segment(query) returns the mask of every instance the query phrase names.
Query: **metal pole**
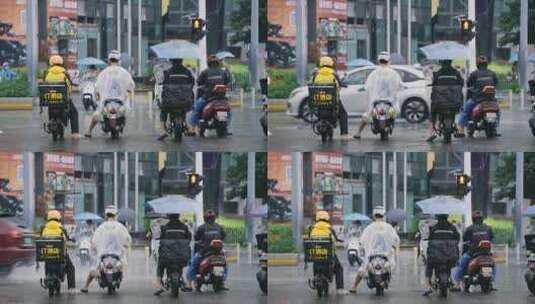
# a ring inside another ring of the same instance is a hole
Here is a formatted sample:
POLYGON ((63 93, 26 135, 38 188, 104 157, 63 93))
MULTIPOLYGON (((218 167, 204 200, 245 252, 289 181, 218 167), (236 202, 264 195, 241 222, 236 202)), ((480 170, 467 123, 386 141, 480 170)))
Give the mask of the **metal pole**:
MULTIPOLYGON (((469 192, 464 198, 466 211, 465 209, 465 219, 466 226, 471 225, 472 223, 471 217, 472 207, 472 192, 469 192)), ((469 152, 464 152, 464 173, 469 176, 471 176, 471 153, 469 152)))
MULTIPOLYGON (((408 214, 407 205, 407 182, 408 184, 407 175, 407 151, 403 152, 403 192, 403 210, 404 210, 406 214, 408 214)), ((407 230, 407 223, 409 219, 407 216, 407 218, 403 224, 403 231, 406 232, 407 230)))
POLYGON ((35 211, 35 203, 34 196, 35 192, 34 163, 34 154, 31 152, 24 152, 23 155, 23 207, 24 221, 28 227, 32 228, 33 226, 35 211))
POLYGON ((121 51, 121 0, 117 0, 117 49, 120 53, 121 51))
POLYGON ((302 244, 301 237, 302 233, 303 211, 303 196, 302 192, 303 186, 302 163, 302 153, 298 152, 293 152, 291 158, 292 156, 291 175, 291 180, 292 198, 291 202, 292 206, 293 228, 293 235, 295 246, 298 252, 302 252, 302 244))
POLYGON ((124 208, 129 208, 129 187, 128 189, 129 181, 129 175, 128 156, 128 152, 124 152, 124 198, 124 208))
POLYGON ((296 70, 298 85, 304 86, 306 83, 307 55, 307 31, 306 26, 307 22, 306 17, 306 13, 307 7, 306 0, 296 0, 296 57, 297 61, 296 65, 297 71, 296 70))
MULTIPOLYGON (((197 226, 203 223, 203 212, 204 208, 203 203, 203 191, 201 191, 195 198, 199 204, 200 206, 199 210, 202 212, 196 212, 195 214, 197 226)), ((199 174, 201 177, 203 173, 203 152, 195 152, 195 173, 199 174)))
POLYGON ((386 166, 386 152, 382 152, 382 205, 385 209, 385 211, 387 207, 386 203, 387 199, 386 187, 387 179, 386 173, 387 175, 386 166))
POLYGON ((407 64, 411 65, 412 63, 412 4, 411 0, 408 0, 408 17, 407 24, 408 28, 407 37, 407 64))
MULTIPOLYGON (((200 69, 201 71, 207 68, 207 45, 206 36, 205 36, 198 42, 201 53, 201 57, 199 62, 200 64, 200 69)), ((201 19, 206 20, 206 1, 208 0, 199 0, 198 8, 199 10, 198 14, 201 19)))
POLYGON ((113 167, 114 173, 113 187, 114 186, 113 192, 114 198, 113 203, 116 208, 118 205, 118 173, 119 175, 118 168, 118 157, 117 153, 119 152, 115 152, 113 153, 114 165, 113 167))
MULTIPOLYGON (((470 41, 468 45, 470 50, 469 59, 469 72, 475 71, 476 67, 476 39, 478 38, 475 38, 470 41)), ((468 1, 468 18, 471 20, 475 21, 476 19, 476 9, 475 2, 477 1, 468 1)))
POLYGON ((386 40, 387 46, 387 52, 390 53, 391 53, 391 40, 390 42, 391 36, 391 22, 390 18, 391 18, 390 14, 391 6, 390 0, 386 0, 386 11, 387 9, 386 16, 386 32, 387 38, 386 36, 387 42, 386 40))
MULTIPOLYGON (((258 54, 259 32, 259 27, 258 29, 259 21, 259 0, 251 0, 251 32, 250 55, 250 63, 249 67, 251 76, 250 75, 251 83, 251 88, 257 88, 259 84, 258 81, 258 69, 257 62, 259 61, 258 54)), ((253 99, 254 101, 254 94, 253 99)))
POLYGON ((37 23, 38 22, 37 9, 37 0, 27 0, 26 17, 27 28, 26 39, 26 44, 27 60, 26 64, 28 68, 29 78, 28 76, 31 95, 36 97, 37 79, 38 51, 37 23))
POLYGON ((133 51, 132 50, 132 0, 128 0, 127 4, 128 8, 127 7, 128 11, 127 18, 128 16, 127 25, 127 32, 128 38, 127 42, 128 46, 128 55, 132 58, 133 51))
POLYGON ((138 232, 139 230, 139 152, 135 152, 135 162, 134 169, 135 173, 134 176, 135 181, 134 190, 134 204, 135 204, 134 208, 136 216, 135 221, 135 231, 138 232))
POLYGON ((254 239, 253 231, 254 227, 253 223, 253 219, 250 214, 255 204, 255 199, 256 195, 255 190, 255 164, 256 166, 255 157, 255 152, 248 152, 247 157, 248 155, 247 162, 247 189, 246 212, 246 216, 247 230, 248 242, 252 243, 254 239))
POLYGON ((523 152, 516 152, 516 172, 515 203, 515 239, 517 244, 524 244, 523 231, 522 212, 524 201, 524 156, 523 152))
POLYGON ((528 22, 529 0, 521 0, 520 26, 520 41, 518 57, 519 68, 520 76, 519 74, 520 87, 526 91, 529 89, 528 84, 528 22))
POLYGON ((142 0, 138 0, 138 35, 137 33, 138 39, 138 76, 142 76, 143 75, 142 54, 142 0))
POLYGON ((401 0, 398 0, 397 3, 397 51, 401 56, 401 34, 402 30, 401 25, 402 25, 401 20, 401 0))
POLYGON ((393 154, 393 188, 392 186, 393 192, 393 208, 397 208, 398 207, 397 198, 397 193, 398 189, 397 184, 397 154, 396 152, 392 152, 393 154))

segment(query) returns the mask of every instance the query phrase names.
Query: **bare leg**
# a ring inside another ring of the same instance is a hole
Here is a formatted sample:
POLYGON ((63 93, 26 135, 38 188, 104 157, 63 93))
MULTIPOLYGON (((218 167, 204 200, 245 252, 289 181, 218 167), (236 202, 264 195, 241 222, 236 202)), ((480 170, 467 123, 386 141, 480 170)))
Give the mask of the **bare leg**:
POLYGON ((98 122, 97 118, 95 117, 93 117, 91 121, 88 129, 85 134, 86 137, 91 137, 92 130, 94 129, 98 122))
POLYGON ((361 134, 362 132, 365 128, 367 124, 366 120, 363 117, 363 119, 356 134, 355 134, 354 138, 359 139, 361 138, 361 134))
POLYGON ((357 289, 358 286, 362 279, 363 279, 364 275, 362 271, 358 271, 355 279, 350 290, 351 293, 356 293, 357 289))

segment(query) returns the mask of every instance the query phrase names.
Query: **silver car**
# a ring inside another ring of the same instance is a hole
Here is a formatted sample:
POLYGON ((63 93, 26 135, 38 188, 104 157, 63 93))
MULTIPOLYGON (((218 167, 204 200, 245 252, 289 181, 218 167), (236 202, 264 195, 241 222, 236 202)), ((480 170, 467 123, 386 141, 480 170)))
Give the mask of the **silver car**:
MULTIPOLYGON (((399 105, 401 110, 400 117, 404 118, 410 123, 421 123, 428 117, 430 109, 430 81, 426 79, 423 72, 415 67, 403 65, 395 65, 391 66, 400 74, 403 82, 403 88, 398 94, 399 105)), ((349 117, 358 117, 367 111, 368 107, 367 93, 364 85, 368 75, 378 66, 365 66, 349 71, 342 81, 348 87, 340 89, 340 97, 349 117)), ((293 116, 297 118, 302 118, 308 122, 314 120, 314 115, 310 111, 308 104, 308 87, 299 87, 290 94, 288 101, 287 115, 293 116)))

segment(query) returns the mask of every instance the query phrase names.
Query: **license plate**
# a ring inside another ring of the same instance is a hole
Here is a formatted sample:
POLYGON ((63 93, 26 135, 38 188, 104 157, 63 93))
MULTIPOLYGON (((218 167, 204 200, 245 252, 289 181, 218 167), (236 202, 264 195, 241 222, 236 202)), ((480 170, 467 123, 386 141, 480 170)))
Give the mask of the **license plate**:
POLYGON ((489 119, 495 119, 497 118, 497 114, 495 113, 486 113, 486 117, 489 119))
POLYGON ((482 274, 486 276, 490 276, 492 273, 492 267, 482 267, 482 274))
POLYGON ((224 271, 224 267, 220 266, 214 266, 213 269, 214 274, 217 275, 223 275, 224 271))
POLYGON ((228 113, 226 112, 217 112, 217 117, 219 121, 226 121, 228 118, 228 113))
POLYGON ((32 237, 25 237, 23 240, 23 244, 28 246, 32 245, 33 239, 32 241, 32 237))

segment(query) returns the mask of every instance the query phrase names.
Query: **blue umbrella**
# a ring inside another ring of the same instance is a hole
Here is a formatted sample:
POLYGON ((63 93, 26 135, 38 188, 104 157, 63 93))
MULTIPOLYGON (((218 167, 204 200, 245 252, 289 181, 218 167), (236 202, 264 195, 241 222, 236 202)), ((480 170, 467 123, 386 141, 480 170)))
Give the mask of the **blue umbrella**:
POLYGON ((215 54, 215 56, 219 59, 221 60, 227 58, 235 58, 234 54, 230 53, 232 52, 224 51, 222 51, 215 54))
POLYGON ((404 210, 397 208, 396 209, 392 209, 386 212, 386 216, 387 220, 391 222, 395 222, 399 223, 405 220, 406 218, 406 213, 404 210))
POLYGON ((135 221, 136 215, 135 211, 133 209, 129 208, 122 208, 118 210, 118 220, 122 222, 129 222, 131 223, 135 221))
POLYGON ((419 49, 425 55, 427 59, 434 60, 447 60, 464 59, 468 59, 470 51, 468 47, 462 44, 452 41, 442 41, 437 43, 431 44, 419 49))
POLYGON ((102 221, 103 219, 101 217, 94 213, 88 212, 80 212, 75 215, 74 218, 77 221, 85 221, 89 220, 98 221, 102 221))
POLYGON ((373 66, 374 64, 370 61, 366 59, 361 58, 357 58, 352 60, 347 63, 347 66, 351 68, 355 68, 365 66, 373 66))
POLYGON ((99 59, 92 57, 85 57, 87 58, 80 59, 78 63, 81 66, 87 66, 94 65, 98 67, 103 67, 107 66, 106 62, 103 61, 99 59))
POLYGON ((464 201, 458 199, 451 196, 436 196, 431 198, 420 201, 416 203, 418 207, 422 210, 422 213, 434 215, 435 214, 454 214, 461 215, 465 213, 465 205, 464 201))
POLYGON ((195 213, 202 212, 201 205, 197 201, 182 195, 170 195, 163 197, 147 202, 152 209, 154 213, 164 214, 189 213, 195 213))
MULTIPOLYGON (((509 63, 513 63, 518 61, 518 52, 515 51, 511 51, 510 56, 509 63)), ((528 56, 528 61, 533 62, 535 63, 535 53, 530 53, 528 56)))
POLYGON ((198 45, 185 40, 176 39, 155 45, 150 47, 150 50, 159 58, 173 59, 180 58, 198 59, 201 55, 201 53, 198 45))
POLYGON ((533 206, 530 206, 526 209, 524 210, 523 215, 524 216, 535 216, 535 205, 531 205, 533 206))
POLYGON ((371 220, 368 216, 358 213, 350 213, 352 214, 348 214, 344 215, 344 221, 371 221, 371 220))

